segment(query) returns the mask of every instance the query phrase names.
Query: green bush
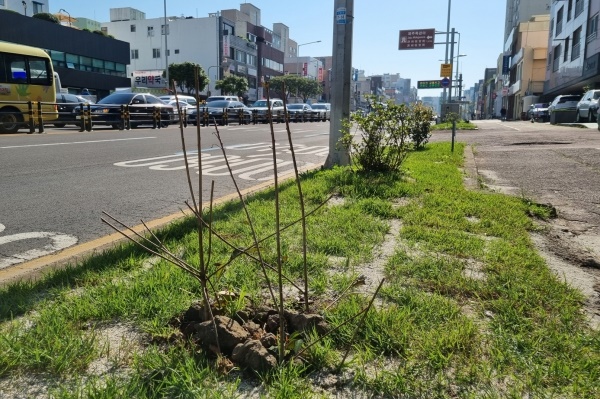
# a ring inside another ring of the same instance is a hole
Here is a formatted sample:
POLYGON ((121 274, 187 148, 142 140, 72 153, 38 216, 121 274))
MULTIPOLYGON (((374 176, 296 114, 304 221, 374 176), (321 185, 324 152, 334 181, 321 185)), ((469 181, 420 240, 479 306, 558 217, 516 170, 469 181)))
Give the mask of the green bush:
POLYGON ((31 17, 43 20, 57 24, 60 24, 60 22, 58 18, 54 15, 49 13, 39 13, 35 14, 31 17))
POLYGON ((350 122, 343 122, 340 145, 350 150, 353 164, 361 170, 372 172, 386 172, 399 171, 402 163, 410 151, 414 148, 420 149, 427 143, 430 137, 432 110, 422 105, 407 106, 406 104, 382 103, 374 101, 374 97, 370 97, 371 110, 368 114, 358 113, 354 114, 350 122), (361 139, 356 141, 353 132, 353 128, 361 132, 361 139))

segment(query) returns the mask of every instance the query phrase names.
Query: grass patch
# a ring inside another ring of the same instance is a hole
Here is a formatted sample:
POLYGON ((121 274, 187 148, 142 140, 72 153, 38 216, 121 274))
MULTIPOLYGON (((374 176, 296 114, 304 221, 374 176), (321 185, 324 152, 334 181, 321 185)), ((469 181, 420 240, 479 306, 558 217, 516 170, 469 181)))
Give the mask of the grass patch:
MULTIPOLYGON (((0 390, 22 375, 44 376, 47 393, 56 398, 140 398, 195 397, 227 398, 246 395, 269 398, 316 398, 338 393, 335 383, 316 389, 309 382, 324 373, 334 375, 346 350, 350 354, 343 368, 344 388, 383 397, 488 398, 533 396, 593 398, 600 396, 600 333, 590 330, 581 311, 582 296, 551 273, 529 239, 529 233, 537 229, 534 218, 552 218, 552 208, 527 200, 494 193, 465 191, 460 170, 464 145, 458 142, 451 153, 449 143, 435 143, 409 155, 401 173, 374 175, 341 168, 304 174, 302 184, 309 211, 333 193, 344 201, 321 208, 308 218, 308 260, 311 296, 315 310, 321 312, 332 327, 343 323, 366 306, 370 298, 347 289, 368 264, 372 264, 394 218, 402 223, 397 246, 382 268, 387 280, 362 324, 358 318, 346 323, 304 353, 304 365, 290 363, 262 376, 236 370, 224 374, 214 358, 178 339, 169 322, 200 297, 198 282, 175 267, 127 243, 34 282, 18 283, 0 289, 0 390), (107 325, 134 325, 135 342, 122 337, 108 346, 104 340, 107 325), (100 359, 110 366, 105 374, 92 371, 100 359), (335 306, 326 307, 336 297, 335 306)), ((269 302, 262 273, 255 263, 240 255, 226 269, 214 267, 216 287, 240 293, 240 298, 224 310, 230 313, 269 302)), ((232 201, 217 208, 214 217, 214 228, 241 248, 251 245, 249 226, 239 205, 232 201)), ((198 265, 197 233, 192 219, 181 220, 158 233, 167 245, 189 263, 198 265)), ((287 277, 301 284, 303 265, 300 226, 294 226, 282 232, 283 270, 287 277)), ((248 199, 248 207, 259 238, 271 234, 274 227, 273 192, 268 190, 248 199)), ((281 192, 283 225, 297 219, 300 214, 295 186, 287 183, 281 192)), ((234 255, 231 249, 214 238, 212 257, 216 265, 224 264, 234 255)), ((275 242, 271 239, 261 242, 261 251, 267 262, 276 262, 275 242)), ((294 341, 298 345, 315 340, 315 333, 294 341)))
MULTIPOLYGON (((459 130, 476 130, 477 126, 471 122, 466 122, 463 120, 456 122, 456 129, 459 130)), ((441 123, 430 126, 432 131, 441 130, 451 130, 452 128, 452 123, 450 122, 443 122, 441 123)))

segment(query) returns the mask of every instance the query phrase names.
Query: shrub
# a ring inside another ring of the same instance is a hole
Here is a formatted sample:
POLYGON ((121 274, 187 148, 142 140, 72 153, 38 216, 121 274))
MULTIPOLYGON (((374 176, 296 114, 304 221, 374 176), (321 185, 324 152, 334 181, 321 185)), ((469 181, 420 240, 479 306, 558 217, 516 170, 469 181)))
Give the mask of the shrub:
POLYGON ((429 107, 419 104, 417 104, 412 107, 412 124, 410 132, 410 137, 415 148, 416 149, 422 149, 428 143, 431 136, 431 121, 433 118, 433 110, 429 107))
POLYGON ((54 15, 49 13, 39 13, 35 14, 31 17, 43 20, 57 24, 60 24, 60 22, 58 18, 54 15))

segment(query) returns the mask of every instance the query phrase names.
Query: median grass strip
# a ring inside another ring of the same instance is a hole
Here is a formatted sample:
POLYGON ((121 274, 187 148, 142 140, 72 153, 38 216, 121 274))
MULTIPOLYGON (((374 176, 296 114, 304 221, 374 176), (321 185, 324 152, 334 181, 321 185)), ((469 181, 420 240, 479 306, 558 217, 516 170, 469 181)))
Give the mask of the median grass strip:
MULTIPOLYGON (((334 193, 337 199, 307 218, 310 292, 314 310, 324 315, 330 326, 342 325, 303 353, 304 363, 290 362, 262 375, 225 367, 206 353, 183 342, 170 321, 200 298, 199 284, 183 271, 127 243, 35 282, 22 282, 0 289, 0 391, 15 396, 25 390, 25 396, 67 398, 261 397, 272 398, 381 397, 444 398, 557 397, 600 398, 600 333, 589 328, 581 310, 582 296, 549 271, 528 236, 540 227, 528 215, 550 218, 549 210, 521 198, 464 189, 461 171, 463 146, 460 142, 452 153, 448 143, 434 143, 407 156, 402 173, 361 174, 342 168, 306 173, 301 181, 308 210, 314 208, 334 193), (379 281, 369 281, 352 289, 367 265, 373 265, 392 223, 401 223, 393 254, 384 261, 385 283, 364 321, 345 322, 366 306, 370 298, 360 292, 373 292, 379 281), (349 357, 339 371, 340 361, 349 348, 349 357)), ((225 307, 228 314, 270 301, 257 265, 240 255, 232 265, 217 272, 219 283, 238 296, 225 307)), ((157 233, 170 249, 192 264, 198 264, 198 238, 193 219, 184 219, 157 233)), ((249 226, 239 205, 232 201, 216 209, 213 228, 243 248, 251 244, 249 226)), ((283 231, 284 274, 300 283, 303 268, 300 225, 283 231)), ((274 214, 273 193, 267 190, 248 199, 248 206, 259 238, 272 234, 274 214)), ((300 217, 296 185, 287 183, 280 194, 282 226, 300 217)), ((223 264, 233 255, 230 248, 213 239, 213 257, 223 264)), ((311 343, 316 336, 288 336, 290 351, 311 343)), ((273 239, 261 243, 262 256, 273 263, 276 256, 273 239)), ((290 285, 288 304, 291 308, 296 294, 290 285)))

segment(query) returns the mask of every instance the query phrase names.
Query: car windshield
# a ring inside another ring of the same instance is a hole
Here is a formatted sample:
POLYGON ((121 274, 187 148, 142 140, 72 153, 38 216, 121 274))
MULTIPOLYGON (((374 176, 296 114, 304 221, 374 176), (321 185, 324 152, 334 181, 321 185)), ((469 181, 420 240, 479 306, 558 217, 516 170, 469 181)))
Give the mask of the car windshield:
POLYGON ((597 99, 596 100, 600 98, 600 91, 596 91, 598 92, 594 92, 593 99, 597 99))
POLYGON ((559 103, 571 102, 576 101, 578 101, 582 98, 579 96, 564 96, 559 99, 559 103))
POLYGON ((289 104, 288 107, 288 109, 303 109, 304 107, 304 105, 302 104, 289 104))
POLYGON ((268 102, 265 100, 258 100, 251 105, 254 107, 267 107, 268 102))
POLYGON ((129 104, 131 100, 134 96, 134 94, 128 93, 115 93, 108 96, 97 102, 97 104, 129 104))
POLYGON ((548 107, 548 103, 538 103, 533 105, 534 108, 546 108, 548 107))
POLYGON ((312 108, 315 109, 326 109, 328 108, 324 105, 320 104, 316 104, 312 105, 312 108))
POLYGON ((228 107, 230 102, 228 101, 220 100, 216 100, 218 101, 212 101, 206 105, 210 106, 208 107, 219 108, 224 108, 228 107))

